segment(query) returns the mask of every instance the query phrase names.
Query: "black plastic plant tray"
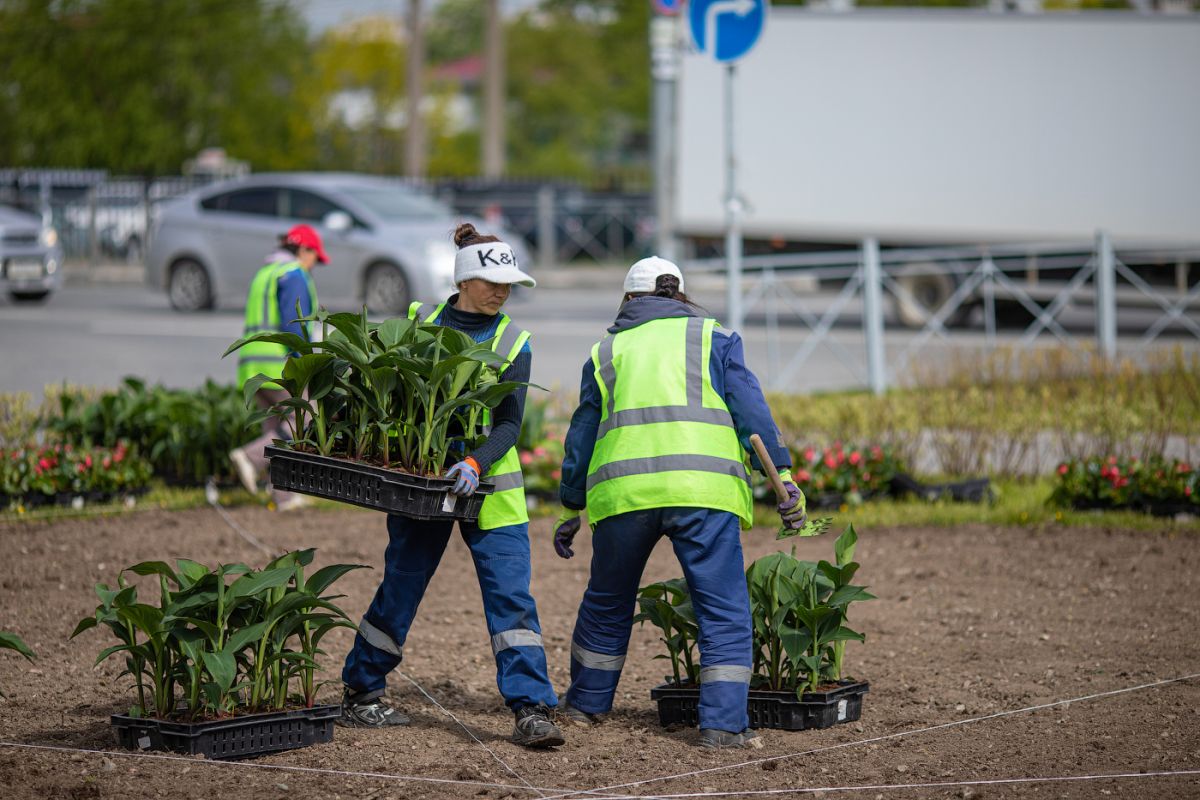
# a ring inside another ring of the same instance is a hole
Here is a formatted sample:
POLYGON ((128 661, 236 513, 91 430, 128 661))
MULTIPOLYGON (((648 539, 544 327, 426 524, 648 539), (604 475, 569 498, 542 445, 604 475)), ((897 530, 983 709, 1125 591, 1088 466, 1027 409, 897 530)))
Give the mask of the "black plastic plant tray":
MULTIPOLYGON (((750 690, 748 702, 749 724, 751 728, 778 729, 792 731, 826 728, 860 719, 863 695, 869 690, 869 682, 839 681, 839 688, 821 692, 805 693, 799 701, 794 692, 750 690)), ((699 687, 664 684, 651 690, 651 699, 657 701, 660 721, 664 727, 673 724, 698 726, 699 687)))
POLYGON ((484 498, 494 490, 493 484, 481 481, 475 493, 465 498, 451 495, 448 490, 455 483, 452 479, 422 477, 357 462, 268 446, 265 452, 270 461, 270 481, 274 488, 354 504, 362 507, 421 520, 441 519, 471 521, 477 520, 484 498))
POLYGON ((110 720, 120 746, 137 750, 163 750, 190 755, 202 754, 206 758, 220 760, 247 758, 332 741, 334 722, 341 714, 341 705, 320 705, 312 708, 250 715, 195 723, 187 723, 114 714, 110 720))

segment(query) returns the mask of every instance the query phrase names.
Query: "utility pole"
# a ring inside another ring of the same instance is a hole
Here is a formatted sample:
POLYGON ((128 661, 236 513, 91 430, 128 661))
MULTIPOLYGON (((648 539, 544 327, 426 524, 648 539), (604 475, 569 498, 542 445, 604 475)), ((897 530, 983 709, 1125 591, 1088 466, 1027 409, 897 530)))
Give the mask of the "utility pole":
POLYGON ((655 12, 650 22, 651 72, 654 86, 652 102, 655 218, 656 222, 656 253, 667 260, 676 261, 674 229, 674 139, 676 82, 679 66, 678 25, 676 16, 655 12))
POLYGON ((422 0, 409 0, 407 17, 408 49, 406 84, 406 113, 407 129, 405 146, 405 164, 408 177, 419 178, 424 176, 426 168, 426 152, 424 119, 421 110, 423 97, 424 47, 424 30, 422 22, 422 0))
POLYGON ((502 20, 500 10, 500 0, 487 0, 486 13, 484 89, 483 169, 485 176, 492 178, 501 177, 505 171, 505 116, 504 112, 505 98, 505 64, 502 20))

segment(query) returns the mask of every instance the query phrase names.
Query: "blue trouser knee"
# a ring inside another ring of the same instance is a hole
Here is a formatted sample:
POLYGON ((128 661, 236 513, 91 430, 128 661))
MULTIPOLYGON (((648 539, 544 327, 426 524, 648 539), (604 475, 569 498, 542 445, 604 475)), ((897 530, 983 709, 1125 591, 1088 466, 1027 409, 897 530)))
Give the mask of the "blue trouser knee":
MULTIPOLYGON (((472 555, 482 595, 486 621, 496 662, 498 687, 510 709, 535 704, 556 705, 557 701, 548 676, 535 603, 529 592, 531 572, 527 523, 482 531, 471 523, 460 523, 461 534, 472 555)), ((343 682, 354 691, 382 695, 388 673, 402 661, 404 644, 420 602, 447 545, 453 523, 446 521, 417 521, 395 516, 388 516, 389 543, 385 555, 385 575, 365 615, 342 673, 343 682)))
POLYGON ((747 702, 752 656, 751 624, 737 517, 727 512, 694 508, 664 508, 624 513, 602 520, 593 531, 593 555, 589 585, 582 600, 572 641, 571 686, 566 697, 572 706, 588 713, 607 713, 611 708, 628 644, 636 603, 636 594, 645 564, 659 536, 669 536, 690 588, 700 632, 700 727, 739 732, 748 727, 747 702))

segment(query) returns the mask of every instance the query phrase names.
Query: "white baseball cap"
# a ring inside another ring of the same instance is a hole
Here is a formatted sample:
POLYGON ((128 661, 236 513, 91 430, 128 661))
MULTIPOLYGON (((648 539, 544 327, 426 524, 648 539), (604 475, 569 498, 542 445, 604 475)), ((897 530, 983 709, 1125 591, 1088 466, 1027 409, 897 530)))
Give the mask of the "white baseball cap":
POLYGON ((623 288, 625 292, 655 292, 657 277, 664 275, 670 275, 676 277, 679 282, 679 291, 684 291, 684 279, 678 267, 672 262, 657 256, 651 256, 640 260, 633 264, 626 275, 623 288))
POLYGON ((518 284, 533 288, 536 284, 534 279, 519 268, 516 255, 510 246, 502 242, 489 242, 464 247, 457 251, 454 272, 454 282, 457 284, 470 279, 481 279, 498 284, 518 284))

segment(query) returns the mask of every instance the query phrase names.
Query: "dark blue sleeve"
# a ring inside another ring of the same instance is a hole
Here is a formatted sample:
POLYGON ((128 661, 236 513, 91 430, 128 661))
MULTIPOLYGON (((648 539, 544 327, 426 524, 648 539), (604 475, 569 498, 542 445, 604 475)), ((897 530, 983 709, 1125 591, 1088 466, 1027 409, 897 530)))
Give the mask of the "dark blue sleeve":
POLYGON ((296 311, 299 302, 300 316, 309 316, 312 310, 307 278, 302 269, 294 269, 280 277, 277 286, 277 295, 280 313, 280 330, 296 334, 307 339, 308 337, 303 325, 296 321, 298 317, 296 311))
POLYGON ((596 436, 601 414, 601 395, 595 379, 593 362, 589 359, 584 365, 582 373, 579 404, 573 415, 564 443, 565 453, 561 471, 560 500, 566 508, 580 510, 586 508, 586 493, 587 475, 596 440, 596 436))
POLYGON ((745 364, 742 340, 738 334, 717 328, 714 332, 710 360, 710 373, 715 390, 722 396, 730 411, 742 447, 750 454, 752 467, 761 471, 762 467, 748 439, 754 433, 759 433, 777 469, 791 469, 791 458, 780 431, 774 421, 757 378, 745 364))
MULTIPOLYGON (((518 443, 520 435, 528 386, 521 386, 513 393, 502 399, 492 414, 492 431, 486 440, 471 454, 480 465, 481 474, 486 474, 493 464, 518 443)), ((531 373, 532 352, 527 342, 510 365, 500 376, 500 380, 528 383, 531 373)))

